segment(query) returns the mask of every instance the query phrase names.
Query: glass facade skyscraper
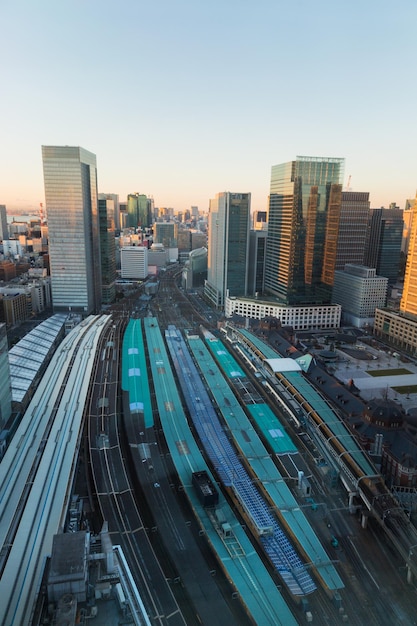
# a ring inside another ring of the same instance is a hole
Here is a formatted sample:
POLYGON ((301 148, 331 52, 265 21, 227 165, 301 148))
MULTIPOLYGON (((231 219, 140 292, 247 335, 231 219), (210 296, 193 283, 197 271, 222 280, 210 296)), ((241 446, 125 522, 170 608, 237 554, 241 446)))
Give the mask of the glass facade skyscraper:
POLYGON ((101 305, 101 271, 97 184, 96 155, 80 147, 60 146, 42 146, 43 167, 46 205, 48 224, 49 250, 53 307, 55 312, 73 311, 86 315, 99 312, 101 305))
POLYGON ((144 229, 150 227, 152 223, 152 218, 150 212, 150 204, 146 195, 137 193, 133 194, 129 194, 127 198, 127 227, 137 229, 137 228, 144 229))
POLYGON ((216 195, 215 199, 210 200, 208 227, 208 259, 207 280, 205 284, 205 294, 217 308, 223 308, 225 297, 228 291, 230 296, 247 295, 248 273, 249 242, 251 193, 239 193, 223 192, 216 195))
POLYGON ((269 203, 268 232, 265 260, 265 292, 277 298, 282 304, 295 305, 321 304, 330 302, 334 270, 336 262, 338 230, 339 226, 344 164, 344 158, 306 157, 300 156, 294 161, 272 166, 269 203))
POLYGON ((417 319, 417 201, 412 209, 411 230, 409 244, 402 297, 400 307, 402 313, 413 317, 413 319, 417 319))
POLYGON ((403 211, 397 207, 393 206, 387 209, 383 208, 371 209, 368 227, 365 257, 365 265, 376 269, 378 275, 388 278, 390 284, 394 284, 398 279, 400 263, 401 250, 403 231, 403 211))
POLYGON ((0 239, 3 240, 7 240, 9 239, 9 235, 7 221, 7 215, 6 206, 4 205, 0 205, 0 239))
POLYGON ((99 197, 98 204, 100 235, 101 274, 102 276, 102 303, 107 305, 114 302, 116 295, 116 280, 117 276, 116 267, 116 257, 114 213, 114 203, 112 199, 99 197))

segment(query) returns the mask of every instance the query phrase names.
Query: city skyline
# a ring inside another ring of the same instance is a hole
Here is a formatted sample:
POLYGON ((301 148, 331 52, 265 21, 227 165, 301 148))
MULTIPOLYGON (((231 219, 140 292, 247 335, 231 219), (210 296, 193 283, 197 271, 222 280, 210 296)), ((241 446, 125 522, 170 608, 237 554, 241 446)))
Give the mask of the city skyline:
POLYGON ((71 2, 71 7, 45 0, 35 5, 27 0, 0 8, 4 34, 0 46, 6 61, 0 71, 4 92, 0 105, 2 134, 0 202, 11 212, 20 209, 35 210, 44 202, 41 145, 81 146, 97 155, 99 193, 115 193, 123 200, 136 191, 154 198, 155 205, 184 210, 194 205, 207 212, 210 198, 222 191, 251 193, 253 211, 267 208, 271 167, 303 155, 345 158, 343 189, 370 193, 370 207, 388 206, 392 201, 404 209, 405 199, 415 197, 417 182, 414 148, 416 138, 413 30, 417 15, 417 5, 411 0, 395 5, 354 1, 347 9, 325 0, 312 4, 304 0, 290 4, 266 0, 258 5, 234 0, 201 5, 182 0, 174 4, 164 1, 146 4, 129 1, 118 7, 109 2, 71 2))

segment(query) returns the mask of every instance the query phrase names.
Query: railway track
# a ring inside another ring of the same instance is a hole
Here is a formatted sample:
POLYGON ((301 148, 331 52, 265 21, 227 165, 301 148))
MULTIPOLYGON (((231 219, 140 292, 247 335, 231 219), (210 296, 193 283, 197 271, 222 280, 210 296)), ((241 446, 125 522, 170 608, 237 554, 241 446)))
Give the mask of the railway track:
POLYGON ((16 443, 9 446, 0 468, 0 481, 2 485, 2 496, 0 518, 2 543, 3 569, 0 581, 0 597, 6 600, 0 604, 0 624, 8 626, 30 623, 30 618, 46 559, 51 553, 53 535, 57 533, 63 522, 75 468, 75 460, 80 440, 82 420, 97 342, 109 316, 98 316, 86 320, 74 336, 64 343, 53 359, 15 436, 16 443))

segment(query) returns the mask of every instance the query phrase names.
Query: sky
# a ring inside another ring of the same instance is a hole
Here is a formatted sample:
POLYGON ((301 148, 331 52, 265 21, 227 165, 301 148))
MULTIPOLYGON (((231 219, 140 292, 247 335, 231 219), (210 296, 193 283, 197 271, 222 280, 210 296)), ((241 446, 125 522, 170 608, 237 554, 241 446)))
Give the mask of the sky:
POLYGON ((9 214, 18 209, 36 210, 44 199, 41 145, 79 145, 96 154, 99 192, 117 193, 123 202, 128 193, 140 192, 153 197, 156 207, 172 207, 180 212, 194 205, 206 212, 211 198, 221 191, 252 192, 252 210, 266 210, 272 166, 302 156, 345 157, 344 185, 355 191, 370 191, 371 207, 387 206, 394 201, 403 209, 407 198, 415 198, 417 186, 417 91, 416 0, 286 0, 91 0, 0 0, 0 204, 6 204, 9 214))

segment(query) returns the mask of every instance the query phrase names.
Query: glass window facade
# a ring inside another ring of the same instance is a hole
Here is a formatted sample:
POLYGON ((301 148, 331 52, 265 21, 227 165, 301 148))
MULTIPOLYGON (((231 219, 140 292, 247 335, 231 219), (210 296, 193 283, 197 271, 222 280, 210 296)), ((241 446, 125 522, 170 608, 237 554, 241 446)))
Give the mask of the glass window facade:
POLYGON ((146 195, 137 193, 133 194, 129 194, 127 200, 127 218, 126 227, 142 230, 151 226, 152 222, 151 209, 150 211, 151 205, 146 195))
POLYGON ((400 307, 402 312, 417 319, 417 202, 413 208, 413 212, 409 245, 403 290, 403 294, 400 307))
POLYGON ((53 307, 55 312, 68 311, 80 312, 84 315, 100 311, 101 305, 101 271, 97 187, 96 156, 80 147, 43 146, 42 150, 46 206, 48 223, 49 250, 53 307))
POLYGON ((99 198, 98 202, 99 214, 100 236, 101 269, 102 281, 102 304, 110 304, 114 302, 116 294, 116 289, 115 285, 116 277, 116 262, 115 239, 114 216, 114 206, 113 201, 105 198, 99 198))
POLYGON ((208 253, 208 267, 205 293, 215 306, 223 309, 225 296, 228 290, 230 295, 243 295, 247 294, 250 220, 250 203, 251 197, 249 193, 240 193, 222 192, 210 201, 209 220, 208 253))
POLYGON ((367 237, 365 260, 365 264, 369 267, 376 268, 378 275, 387 277, 390 284, 395 283, 398 278, 403 231, 403 211, 398 208, 380 208, 376 209, 371 209, 368 226, 367 237))
POLYGON ((272 167, 269 206, 268 233, 265 269, 265 292, 276 297, 284 304, 309 304, 330 301, 331 291, 326 286, 331 285, 336 259, 337 236, 340 213, 344 160, 339 158, 297 157, 296 161, 289 162, 272 167))

